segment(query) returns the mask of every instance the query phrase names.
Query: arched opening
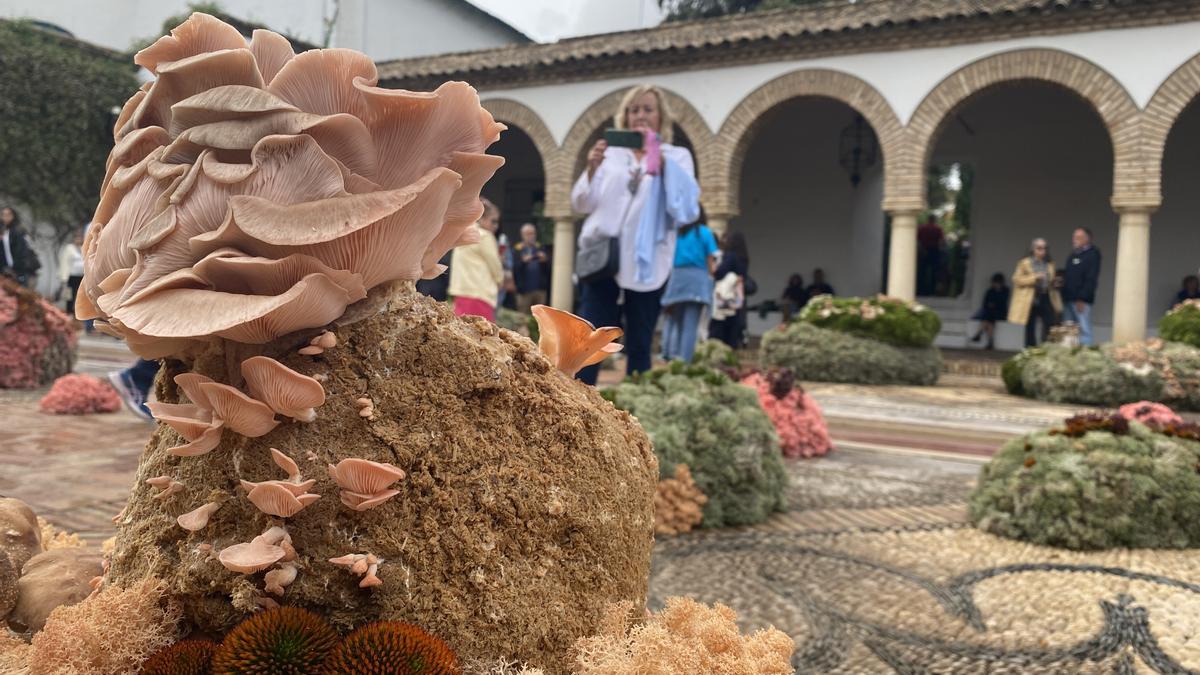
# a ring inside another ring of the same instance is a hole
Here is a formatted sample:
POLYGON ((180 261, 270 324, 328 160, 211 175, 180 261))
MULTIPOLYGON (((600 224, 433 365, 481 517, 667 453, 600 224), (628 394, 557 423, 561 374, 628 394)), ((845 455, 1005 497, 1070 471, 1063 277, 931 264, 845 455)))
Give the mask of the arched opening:
POLYGON ((548 244, 552 238, 552 225, 542 219, 546 192, 543 160, 531 136, 515 124, 505 121, 508 129, 501 134, 500 140, 488 148, 487 153, 504 157, 506 162, 483 188, 482 195, 497 205, 501 212, 501 232, 512 242, 519 241, 521 225, 532 222, 539 227, 539 237, 548 244))
MULTIPOLYGON (((748 300, 752 306, 780 298, 791 274, 800 273, 806 285, 812 283, 814 270, 819 268, 838 295, 872 295, 883 289, 884 217, 881 207, 884 181, 883 158, 875 130, 853 107, 835 99, 805 95, 782 102, 765 111, 748 131, 748 140, 740 172, 739 211, 730 228, 746 234, 751 260, 750 274, 758 284, 759 293, 748 300)), ((780 322, 780 314, 749 313, 750 332, 759 334, 780 322)))
MULTIPOLYGON (((935 288, 943 290, 949 264, 964 266, 962 287, 925 300, 941 314, 944 328, 939 341, 945 346, 965 346, 972 324, 968 319, 981 302, 995 272, 1010 278, 1018 260, 1027 255, 1032 238, 1045 238, 1058 268, 1070 263, 1071 234, 1076 227, 1089 227, 1104 258, 1093 317, 1097 341, 1107 340, 1111 334, 1117 219, 1110 203, 1113 180, 1113 150, 1108 130, 1092 105, 1064 86, 1040 81, 1020 80, 996 84, 970 96, 943 118, 932 139, 927 164, 933 174, 956 166, 970 172, 973 179, 966 213, 955 214, 969 223, 968 246, 951 247, 951 237, 918 236, 918 280, 924 273, 936 277, 935 288)), ((1024 337, 1022 326, 999 324, 996 345, 1001 349, 1021 349, 1024 337)), ((931 209, 945 208, 947 204, 930 204, 931 209)))
POLYGON ((1200 274, 1200 260, 1196 245, 1200 240, 1200 192, 1195 187, 1200 184, 1200 160, 1195 151, 1200 144, 1200 99, 1194 99, 1176 119, 1167 138, 1162 167, 1162 207, 1152 216, 1148 310, 1148 323, 1154 328, 1162 314, 1174 304, 1184 276, 1200 274))

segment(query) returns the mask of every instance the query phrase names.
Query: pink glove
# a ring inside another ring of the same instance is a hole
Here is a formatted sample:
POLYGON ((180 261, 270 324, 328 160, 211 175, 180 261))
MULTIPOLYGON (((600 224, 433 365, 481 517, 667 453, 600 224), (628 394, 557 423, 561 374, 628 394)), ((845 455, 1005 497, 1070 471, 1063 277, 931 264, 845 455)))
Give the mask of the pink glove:
POLYGON ((660 175, 662 168, 662 161, 661 142, 657 133, 647 130, 643 130, 645 141, 643 147, 645 154, 648 175, 660 175))

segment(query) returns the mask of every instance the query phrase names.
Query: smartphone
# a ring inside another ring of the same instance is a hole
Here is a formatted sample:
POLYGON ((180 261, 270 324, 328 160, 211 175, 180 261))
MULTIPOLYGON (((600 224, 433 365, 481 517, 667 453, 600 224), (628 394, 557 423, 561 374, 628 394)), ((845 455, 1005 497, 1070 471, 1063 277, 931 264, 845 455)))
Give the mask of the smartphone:
POLYGON ((607 129, 604 133, 604 139, 609 146, 618 147, 624 147, 639 150, 643 149, 644 141, 644 136, 642 132, 633 130, 611 129, 607 129))

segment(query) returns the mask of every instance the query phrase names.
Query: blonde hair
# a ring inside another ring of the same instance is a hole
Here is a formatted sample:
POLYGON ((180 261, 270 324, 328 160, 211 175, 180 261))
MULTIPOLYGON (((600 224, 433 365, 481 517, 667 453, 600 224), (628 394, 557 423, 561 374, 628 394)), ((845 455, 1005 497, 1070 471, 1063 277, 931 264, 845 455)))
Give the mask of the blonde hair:
POLYGON ((480 221, 490 215, 499 216, 500 214, 499 208, 492 202, 486 198, 480 196, 480 201, 483 207, 483 210, 480 215, 480 221))
POLYGON ((643 84, 632 87, 624 96, 614 117, 614 126, 618 129, 629 129, 626 119, 627 111, 634 101, 647 93, 654 94, 658 103, 660 119, 659 134, 663 142, 669 143, 673 142, 673 134, 674 120, 665 93, 656 85, 643 84))

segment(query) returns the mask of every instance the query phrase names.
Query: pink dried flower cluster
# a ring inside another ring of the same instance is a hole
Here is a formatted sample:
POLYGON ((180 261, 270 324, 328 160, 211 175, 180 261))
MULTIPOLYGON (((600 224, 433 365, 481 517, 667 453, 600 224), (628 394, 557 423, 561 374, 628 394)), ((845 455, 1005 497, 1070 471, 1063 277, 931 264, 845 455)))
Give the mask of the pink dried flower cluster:
POLYGON ((798 388, 793 388, 781 399, 771 393, 772 384, 762 373, 754 373, 741 380, 742 384, 749 386, 757 390, 760 404, 774 425, 781 442, 782 453, 787 457, 811 457, 825 455, 832 447, 826 423, 818 405, 810 396, 798 388))
POLYGON ((74 350, 77 340, 75 329, 68 316, 34 292, 5 277, 0 277, 0 340, 0 388, 34 388, 48 382, 60 373, 44 372, 46 365, 58 364, 69 365, 69 359, 52 359, 54 349, 67 353, 74 350))
POLYGON ((1131 421, 1135 420, 1152 427, 1176 426, 1183 423, 1183 419, 1169 407, 1161 403, 1149 401, 1141 401, 1122 405, 1119 409, 1119 415, 1131 421))
POLYGON ((116 412, 121 406, 121 400, 111 386, 90 375, 82 374, 68 374, 56 380, 50 390, 39 402, 39 407, 42 412, 52 414, 80 415, 116 412))

